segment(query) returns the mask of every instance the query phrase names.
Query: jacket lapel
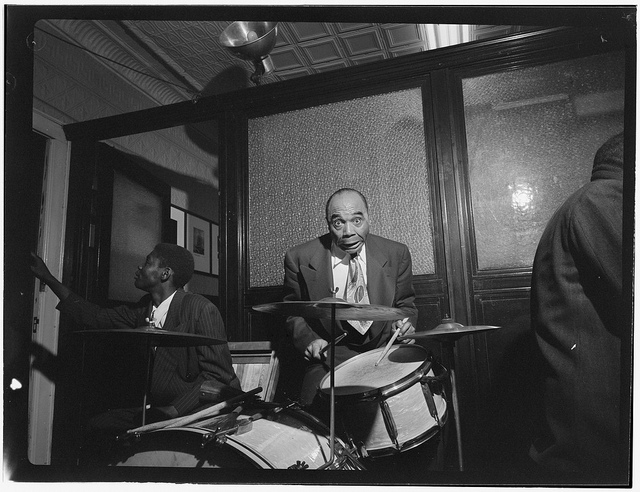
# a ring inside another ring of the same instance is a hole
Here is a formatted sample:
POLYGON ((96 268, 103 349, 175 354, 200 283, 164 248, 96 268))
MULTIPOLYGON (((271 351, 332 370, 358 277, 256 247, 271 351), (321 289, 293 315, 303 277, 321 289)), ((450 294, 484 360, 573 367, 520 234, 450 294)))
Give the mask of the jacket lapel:
POLYGON ((326 241, 322 241, 323 248, 318 250, 309 258, 307 266, 301 265, 300 270, 303 276, 309 292, 309 299, 321 299, 332 296, 333 280, 331 270, 331 260, 330 249, 327 248, 326 241))
POLYGON ((369 235, 366 242, 367 254, 367 288, 370 303, 376 305, 385 305, 390 306, 393 301, 393 292, 389 292, 390 281, 388 263, 387 257, 382 249, 380 248, 375 236, 369 235))

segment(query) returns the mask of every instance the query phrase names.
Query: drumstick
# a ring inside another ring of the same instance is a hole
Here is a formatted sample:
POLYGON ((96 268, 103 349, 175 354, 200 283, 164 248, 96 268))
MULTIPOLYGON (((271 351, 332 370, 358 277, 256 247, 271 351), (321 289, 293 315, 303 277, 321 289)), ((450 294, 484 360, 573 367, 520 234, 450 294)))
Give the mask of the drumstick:
POLYGON ((262 390, 261 386, 254 389, 231 398, 227 400, 206 408, 194 414, 161 421, 152 423, 133 429, 127 430, 127 434, 138 433, 150 431, 169 427, 182 426, 205 417, 211 417, 219 414, 224 410, 235 405, 239 402, 252 395, 258 394, 262 390))
MULTIPOLYGON (((333 345, 337 344, 340 341, 345 337, 346 337, 347 333, 343 333, 337 337, 333 343, 333 345)), ((332 345, 330 344, 329 344, 324 347, 323 347, 319 353, 321 355, 325 353, 329 348, 332 345)))
MULTIPOLYGON (((387 354, 398 336, 400 332, 400 328, 398 328, 394 333, 389 341, 386 346, 381 355, 375 364, 375 366, 377 366, 387 354)), ((402 324, 403 324, 408 321, 409 318, 405 318, 402 320, 402 324)))

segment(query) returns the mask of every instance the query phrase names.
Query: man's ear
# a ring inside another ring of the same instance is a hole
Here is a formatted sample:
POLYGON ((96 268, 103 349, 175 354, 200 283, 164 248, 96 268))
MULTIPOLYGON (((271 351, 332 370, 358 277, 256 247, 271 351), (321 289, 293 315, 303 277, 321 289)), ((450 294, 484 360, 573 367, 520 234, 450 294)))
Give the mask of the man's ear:
POLYGON ((169 280, 171 277, 173 273, 173 270, 169 267, 165 267, 161 275, 161 279, 163 282, 169 280))

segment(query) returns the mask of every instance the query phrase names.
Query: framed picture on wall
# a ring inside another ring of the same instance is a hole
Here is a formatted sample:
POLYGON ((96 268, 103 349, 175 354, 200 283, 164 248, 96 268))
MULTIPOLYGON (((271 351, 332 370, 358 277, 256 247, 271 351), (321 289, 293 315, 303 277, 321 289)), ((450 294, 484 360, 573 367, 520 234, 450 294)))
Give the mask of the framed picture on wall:
POLYGON ((218 251, 219 229, 219 225, 211 222, 211 273, 214 275, 219 275, 219 255, 218 251))
POLYGON ((211 237, 210 222, 187 212, 186 217, 186 248, 193 254, 194 260, 195 271, 210 274, 211 272, 211 237))

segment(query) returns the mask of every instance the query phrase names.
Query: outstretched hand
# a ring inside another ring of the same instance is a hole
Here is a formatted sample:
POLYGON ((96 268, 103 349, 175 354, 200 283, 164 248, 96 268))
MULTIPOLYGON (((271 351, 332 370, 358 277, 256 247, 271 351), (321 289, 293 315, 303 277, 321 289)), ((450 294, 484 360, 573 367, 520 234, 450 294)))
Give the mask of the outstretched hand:
POLYGON ((31 270, 34 275, 41 280, 47 280, 53 276, 50 271, 42 259, 36 254, 32 252, 31 255, 32 259, 32 263, 30 267, 31 270))

